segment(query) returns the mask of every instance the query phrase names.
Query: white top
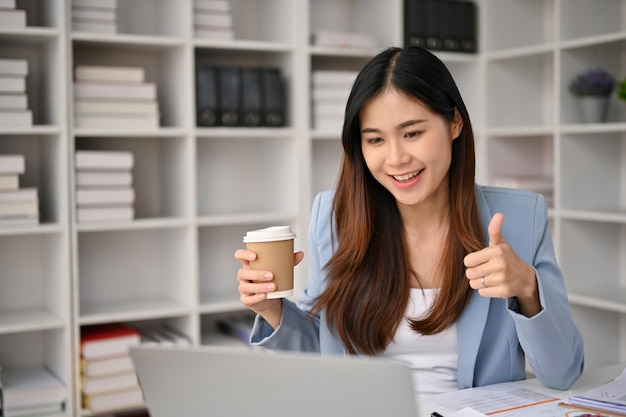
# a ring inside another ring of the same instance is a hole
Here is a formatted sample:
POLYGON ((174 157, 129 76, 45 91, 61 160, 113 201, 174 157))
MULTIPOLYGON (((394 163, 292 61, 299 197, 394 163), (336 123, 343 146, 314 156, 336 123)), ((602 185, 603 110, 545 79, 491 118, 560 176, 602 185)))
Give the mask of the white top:
MULTIPOLYGON (((404 321, 399 327, 393 342, 386 349, 382 356, 398 360, 408 365, 412 371, 414 390, 417 397, 427 394, 432 394, 453 391, 457 390, 458 348, 456 324, 442 332, 431 336, 420 335, 411 329, 408 322, 404 321)), ((411 292, 410 300, 407 306, 406 317, 417 318, 424 315, 431 306, 435 296, 440 289, 428 289, 422 290, 414 288, 411 292)))

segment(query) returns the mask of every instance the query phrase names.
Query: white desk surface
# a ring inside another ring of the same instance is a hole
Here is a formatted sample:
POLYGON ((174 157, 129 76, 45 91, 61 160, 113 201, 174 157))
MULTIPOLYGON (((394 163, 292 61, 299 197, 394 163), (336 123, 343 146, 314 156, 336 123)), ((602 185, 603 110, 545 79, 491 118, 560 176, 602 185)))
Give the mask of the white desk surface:
MULTIPOLYGON (((565 399, 570 396, 582 393, 596 386, 601 385, 614 379, 622 373, 626 367, 626 363, 595 368, 585 369, 578 381, 568 390, 564 391, 550 389, 541 384, 538 380, 534 378, 518 382, 531 388, 538 388, 543 392, 550 393, 555 397, 565 399)), ((431 412, 436 411, 424 404, 418 404, 418 417, 429 417, 431 412)))

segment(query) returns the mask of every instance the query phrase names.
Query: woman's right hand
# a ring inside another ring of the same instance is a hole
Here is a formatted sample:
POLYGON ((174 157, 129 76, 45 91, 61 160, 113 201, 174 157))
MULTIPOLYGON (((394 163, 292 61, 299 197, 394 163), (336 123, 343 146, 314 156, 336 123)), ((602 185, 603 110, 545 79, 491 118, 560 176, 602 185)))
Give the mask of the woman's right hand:
MULTIPOLYGON (((239 282, 238 289, 242 303, 256 313, 260 315, 275 329, 280 323, 282 311, 282 304, 281 299, 267 299, 267 293, 276 290, 276 285, 272 282, 273 274, 269 271, 263 271, 251 269, 250 262, 256 260, 256 253, 246 249, 239 249, 234 254, 235 258, 241 262, 242 266, 238 271, 237 278, 239 282)), ((294 266, 298 264, 303 258, 303 252, 296 252, 294 255, 294 266)))

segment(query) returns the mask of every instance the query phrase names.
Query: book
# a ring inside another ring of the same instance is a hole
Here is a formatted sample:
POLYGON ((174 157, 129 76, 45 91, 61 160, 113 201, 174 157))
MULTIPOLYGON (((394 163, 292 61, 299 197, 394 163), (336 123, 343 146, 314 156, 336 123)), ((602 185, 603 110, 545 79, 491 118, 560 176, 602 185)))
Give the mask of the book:
POLYGON ((26 81, 25 77, 21 76, 0 76, 0 93, 24 93, 26 90, 26 81))
POLYGON ((16 0, 0 0, 0 8, 7 9, 15 9, 16 7, 16 0))
POLYGON ((145 76, 145 71, 143 67, 104 66, 88 65, 80 65, 75 67, 74 72, 74 79, 78 81, 108 81, 131 82, 140 83, 144 82, 145 76))
POLYGON ((134 154, 130 151, 93 150, 77 150, 75 153, 75 166, 77 170, 96 171, 125 170, 131 170, 134 165, 134 154))
POLYGON ((191 339, 180 331, 172 327, 165 325, 153 325, 151 326, 138 326, 137 329, 140 333, 142 338, 142 345, 153 345, 176 346, 191 346, 191 339))
POLYGON ((461 52, 474 53, 478 51, 477 32, 477 7, 475 3, 471 1, 460 1, 458 7, 460 8, 459 12, 459 18, 457 21, 459 25, 460 41, 460 48, 461 52))
POLYGON ((50 416, 62 413, 65 409, 65 403, 52 403, 50 404, 36 405, 30 406, 7 408, 2 409, 3 417, 39 417, 50 416))
POLYGON ((404 44, 426 48, 426 39, 427 35, 426 30, 426 13, 425 0, 404 0, 404 44))
POLYGON ((87 326, 81 327, 80 338, 80 351, 82 358, 88 360, 119 356, 128 353, 129 346, 134 346, 140 344, 140 335, 138 331, 131 327, 121 323, 112 323, 108 324, 87 326))
POLYGON ((0 192, 13 191, 19 188, 19 174, 0 174, 0 192))
POLYGON ((75 128, 94 129, 104 129, 108 130, 125 129, 138 130, 136 129, 155 130, 159 128, 159 121, 157 115, 143 114, 133 114, 109 116, 105 115, 83 114, 75 114, 74 121, 75 128))
POLYGON ((208 11, 225 12, 229 12, 231 9, 230 4, 230 0, 194 0, 193 4, 194 6, 194 10, 199 11, 208 11))
POLYGON ((372 49, 376 47, 376 42, 372 36, 366 33, 322 30, 315 32, 312 36, 311 41, 313 45, 320 46, 343 48, 366 49, 372 49))
POLYGON ((134 370, 129 372, 105 376, 92 377, 83 375, 81 379, 82 392, 86 395, 94 395, 123 390, 140 386, 139 385, 137 375, 134 370))
POLYGON ((38 216, 39 212, 39 204, 36 200, 34 201, 20 201, 0 202, 0 219, 10 217, 34 217, 38 216))
POLYGON ((72 19, 81 20, 94 21, 113 22, 117 20, 117 16, 116 9, 110 8, 89 8, 77 6, 72 6, 71 13, 72 19))
POLYGON ((95 395, 83 395, 83 407, 94 413, 98 413, 108 411, 112 411, 127 408, 144 406, 143 394, 140 387, 130 389, 95 395))
POLYGON ((129 171, 104 171, 100 172, 96 171, 78 171, 76 174, 76 187, 120 187, 132 185, 133 179, 133 174, 129 171))
POLYGON ((33 122, 32 110, 0 110, 0 126, 32 126, 33 122))
POLYGON ((285 122, 285 86, 279 69, 275 68, 265 68, 261 71, 262 79, 263 115, 263 126, 274 127, 283 126, 285 122))
POLYGON ((72 30, 75 32, 88 32, 109 34, 113 34, 117 33, 117 26, 116 22, 102 22, 84 21, 73 19, 72 22, 72 30))
POLYGON ((32 202, 38 200, 37 188, 29 187, 15 190, 0 191, 0 203, 9 202, 32 202))
POLYGON ((316 70, 311 73, 313 87, 314 86, 328 86, 339 87, 350 90, 358 74, 356 71, 336 70, 316 70))
POLYGON ((571 408, 578 408, 584 411, 590 411, 603 414, 608 413, 626 416, 626 368, 616 379, 588 390, 580 394, 571 396, 562 404, 571 408))
POLYGON ((103 8, 113 8, 113 9, 117 8, 117 0, 72 0, 71 3, 73 7, 82 7, 103 8))
POLYGON ((100 206, 129 205, 135 202, 135 190, 131 187, 121 187, 119 188, 108 188, 104 189, 92 188, 80 188, 76 190, 76 203, 78 207, 89 206, 100 206))
POLYGON ((75 99, 125 99, 148 100, 156 100, 157 96, 156 88, 156 84, 149 82, 139 83, 117 82, 89 81, 74 81, 73 95, 75 99))
POLYGON ((54 375, 44 367, 26 367, 28 368, 2 369, 2 375, 3 397, 3 410, 14 408, 30 406, 45 405, 65 402, 67 398, 67 390, 64 384, 54 375))
POLYGON ((213 66, 200 63, 196 65, 196 122, 197 126, 216 126, 218 122, 218 90, 217 68, 213 66))
POLYGON ((25 59, 18 59, 0 58, 0 72, 1 76, 19 76, 23 77, 27 76, 28 72, 28 61, 25 59))
POLYGON ((4 217, 0 216, 0 228, 6 229, 12 227, 21 227, 37 225, 39 222, 39 217, 35 215, 33 216, 4 217))
POLYGON ((0 111, 5 110, 26 110, 28 107, 28 96, 24 93, 16 93, 10 94, 0 93, 0 111))
POLYGON ((0 9, 0 27, 26 27, 26 11, 23 9, 0 9))
POLYGON ((0 154, 0 174, 23 174, 25 170, 25 160, 24 155, 18 154, 0 154))
POLYGON ((208 12, 198 11, 197 9, 193 16, 194 25, 202 26, 206 26, 214 28, 229 28, 233 27, 233 21, 231 13, 215 12, 208 12))
POLYGON ((76 100, 74 103, 74 112, 78 115, 86 115, 90 114, 99 115, 117 115, 121 114, 125 115, 136 114, 140 114, 153 117, 158 117, 158 101, 141 101, 119 100, 76 100))
POLYGON ((130 220, 134 219, 135 215, 134 207, 130 206, 118 207, 110 206, 112 207, 77 207, 77 219, 79 223, 90 222, 111 221, 130 220))
POLYGON ((321 86, 313 86, 311 93, 312 100, 338 100, 346 103, 350 93, 350 87, 346 86, 343 88, 339 88, 335 86, 321 86))
POLYGON ((81 374, 88 377, 98 377, 130 372, 135 370, 132 360, 128 354, 122 354, 124 355, 114 357, 96 360, 91 360, 81 359, 80 363, 81 365, 81 374))

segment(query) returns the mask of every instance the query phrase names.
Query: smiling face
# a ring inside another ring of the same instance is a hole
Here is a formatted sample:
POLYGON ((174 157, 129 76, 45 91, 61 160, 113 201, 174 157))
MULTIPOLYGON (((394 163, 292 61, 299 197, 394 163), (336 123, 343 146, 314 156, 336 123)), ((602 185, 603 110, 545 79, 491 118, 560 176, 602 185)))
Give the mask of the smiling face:
POLYGON ((360 112, 362 152, 368 168, 376 180, 394 196, 399 206, 428 206, 439 207, 443 204, 448 204, 449 187, 447 178, 452 156, 452 141, 459 136, 462 128, 462 122, 457 110, 453 122, 449 122, 431 110, 418 100, 393 89, 386 89, 364 105, 360 112))

